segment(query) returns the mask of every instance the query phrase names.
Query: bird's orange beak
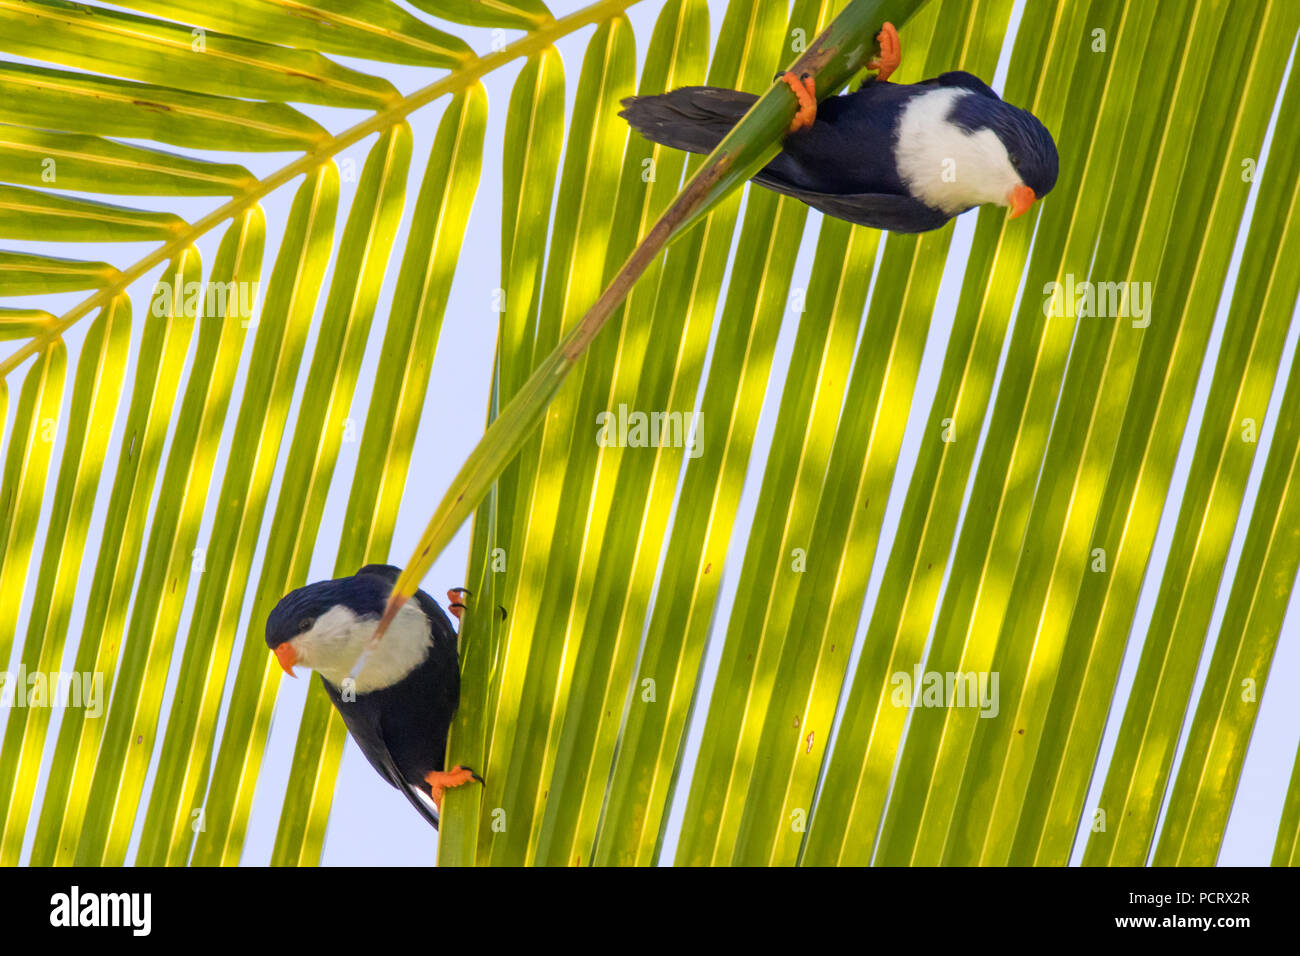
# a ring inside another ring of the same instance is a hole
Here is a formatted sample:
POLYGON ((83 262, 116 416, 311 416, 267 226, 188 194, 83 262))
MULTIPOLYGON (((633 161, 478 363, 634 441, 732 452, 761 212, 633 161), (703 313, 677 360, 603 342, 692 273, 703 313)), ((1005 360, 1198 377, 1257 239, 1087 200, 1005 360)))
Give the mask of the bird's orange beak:
POLYGON ((275 648, 274 653, 282 669, 291 677, 296 678, 293 668, 297 661, 297 652, 291 643, 286 641, 275 648))
POLYGON ((1014 187, 1008 195, 1008 201, 1011 211, 1008 218, 1014 219, 1028 211, 1037 198, 1033 190, 1028 186, 1021 184, 1014 187))

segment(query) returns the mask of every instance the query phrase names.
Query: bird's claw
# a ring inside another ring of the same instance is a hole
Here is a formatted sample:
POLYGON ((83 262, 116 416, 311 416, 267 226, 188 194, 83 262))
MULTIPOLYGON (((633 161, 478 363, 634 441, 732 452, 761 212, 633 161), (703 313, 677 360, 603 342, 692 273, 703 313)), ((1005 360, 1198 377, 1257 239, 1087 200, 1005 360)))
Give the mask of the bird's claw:
POLYGON ((432 771, 426 775, 425 780, 431 787, 431 795, 436 808, 441 814, 441 802, 445 789, 461 786, 475 780, 482 785, 486 781, 472 769, 457 765, 449 771, 432 771))
POLYGON ((885 81, 898 67, 901 62, 901 46, 897 32, 892 23, 886 21, 876 38, 881 50, 880 54, 868 61, 867 68, 876 72, 876 81, 885 81))
POLYGON ((799 108, 788 130, 787 135, 812 126, 816 118, 817 111, 816 78, 806 72, 797 78, 792 72, 787 71, 779 74, 779 79, 790 87, 798 100, 799 108))
POLYGON ((448 609, 452 615, 456 617, 458 621, 461 619, 466 606, 460 599, 460 595, 472 596, 472 592, 465 588, 452 588, 447 591, 448 609))

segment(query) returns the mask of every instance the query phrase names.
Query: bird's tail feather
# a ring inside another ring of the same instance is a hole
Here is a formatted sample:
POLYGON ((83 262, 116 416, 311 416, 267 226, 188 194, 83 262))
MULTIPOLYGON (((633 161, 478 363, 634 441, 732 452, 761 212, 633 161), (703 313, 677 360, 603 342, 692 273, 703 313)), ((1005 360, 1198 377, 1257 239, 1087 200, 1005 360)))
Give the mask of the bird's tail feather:
POLYGON ((681 88, 665 94, 628 97, 622 101, 624 108, 620 114, 634 128, 651 141, 677 149, 706 154, 712 151, 758 99, 757 95, 727 89, 697 86, 681 88))

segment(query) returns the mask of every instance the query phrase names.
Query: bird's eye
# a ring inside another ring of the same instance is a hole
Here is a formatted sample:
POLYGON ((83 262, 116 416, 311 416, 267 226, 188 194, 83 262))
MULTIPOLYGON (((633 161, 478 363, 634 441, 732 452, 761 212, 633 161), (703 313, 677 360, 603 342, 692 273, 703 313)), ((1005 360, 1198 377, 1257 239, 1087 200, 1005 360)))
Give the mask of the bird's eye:
POLYGON ((298 628, 299 634, 310 630, 314 624, 314 618, 309 617, 305 617, 298 623, 298 628))
POLYGON ((1016 153, 1013 152, 1008 154, 1009 161, 1014 168, 1018 168, 1020 164, 1020 156, 1016 153))

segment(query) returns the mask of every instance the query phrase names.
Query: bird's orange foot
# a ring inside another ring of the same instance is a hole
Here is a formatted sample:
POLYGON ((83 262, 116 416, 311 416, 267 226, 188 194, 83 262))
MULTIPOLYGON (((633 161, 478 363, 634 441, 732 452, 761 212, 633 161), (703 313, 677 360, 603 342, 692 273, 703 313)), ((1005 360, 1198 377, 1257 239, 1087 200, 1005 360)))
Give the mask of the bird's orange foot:
POLYGON ((873 57, 867 64, 868 69, 876 71, 878 81, 885 81, 898 67, 901 62, 901 47, 897 31, 892 23, 886 22, 876 38, 881 50, 879 56, 873 57))
POLYGON ((465 605, 462 601, 462 597, 472 596, 471 592, 467 589, 463 588, 454 588, 447 591, 448 609, 451 614, 456 617, 458 621, 462 619, 462 615, 465 609, 465 605))
POLYGON ((458 787, 473 781, 483 783, 483 778, 472 770, 458 765, 449 771, 431 771, 424 780, 431 786, 431 795, 436 808, 441 814, 441 802, 445 789, 452 787, 458 787))
POLYGON ((799 110, 786 133, 791 134, 811 126, 815 121, 817 113, 816 82, 815 78, 808 74, 797 77, 789 71, 780 74, 779 79, 787 84, 794 93, 799 103, 799 110))

